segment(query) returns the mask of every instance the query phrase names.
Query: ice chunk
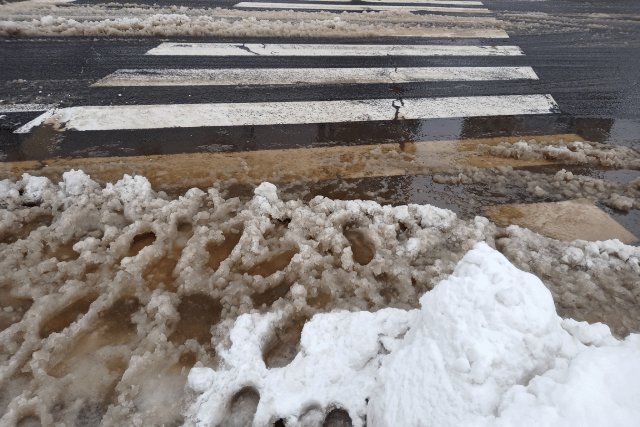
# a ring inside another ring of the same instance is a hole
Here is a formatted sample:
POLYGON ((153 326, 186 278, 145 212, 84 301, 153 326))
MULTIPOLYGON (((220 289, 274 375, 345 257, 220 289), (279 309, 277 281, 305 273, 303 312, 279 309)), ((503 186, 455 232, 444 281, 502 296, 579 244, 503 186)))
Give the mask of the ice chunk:
POLYGON ((278 201, 277 189, 275 185, 268 182, 264 182, 258 186, 254 191, 255 195, 263 197, 269 201, 269 202, 274 203, 278 201))
POLYGON ((562 258, 561 257, 562 262, 572 265, 577 265, 581 263, 584 257, 584 253, 581 249, 574 247, 570 247, 566 249, 566 250, 562 258))
POLYGON ((609 327, 601 323, 589 324, 586 322, 579 322, 573 319, 564 319, 561 326, 575 338, 585 345, 591 345, 600 346, 605 345, 614 346, 619 344, 619 341, 615 339, 612 335, 609 327))

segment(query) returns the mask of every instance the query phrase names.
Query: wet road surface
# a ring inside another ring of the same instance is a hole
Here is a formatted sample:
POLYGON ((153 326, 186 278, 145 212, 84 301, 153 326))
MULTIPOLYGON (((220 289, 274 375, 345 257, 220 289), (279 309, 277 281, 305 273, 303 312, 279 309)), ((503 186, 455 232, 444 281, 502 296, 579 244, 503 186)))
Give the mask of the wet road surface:
MULTIPOLYGON (((465 215, 483 214, 482 205, 535 201, 516 185, 505 198, 469 185, 435 190, 432 167, 492 167, 499 164, 484 156, 465 163, 457 159, 430 163, 431 168, 408 173, 406 168, 381 164, 379 173, 350 173, 341 166, 323 164, 310 174, 299 173, 275 180, 277 170, 292 168, 289 159, 318 158, 320 150, 338 150, 338 164, 380 146, 395 144, 401 154, 408 144, 432 143, 441 148, 464 142, 491 139, 493 144, 555 136, 555 141, 583 141, 624 146, 637 153, 640 136, 640 56, 639 7, 631 2, 533 2, 489 1, 479 5, 426 5, 445 9, 414 11, 415 21, 406 26, 432 27, 420 36, 379 36, 376 31, 392 20, 389 16, 367 18, 352 9, 349 16, 315 3, 287 2, 295 13, 281 12, 283 20, 303 21, 326 9, 339 21, 370 25, 374 30, 365 36, 344 37, 339 34, 282 37, 172 36, 160 32, 154 37, 66 37, 10 36, 0 39, 1 56, 6 59, 0 67, 0 150, 6 178, 36 166, 46 172, 53 164, 89 168, 99 163, 123 163, 120 173, 135 172, 131 165, 150 155, 176 165, 203 156, 231 156, 242 160, 258 155, 252 174, 242 174, 227 164, 228 175, 210 172, 212 163, 200 164, 202 180, 155 177, 156 184, 174 188, 211 185, 211 179, 235 179, 242 183, 265 178, 288 183, 297 178, 316 180, 344 179, 410 181, 392 203, 415 201, 435 203, 443 193, 441 205, 465 215), (478 37, 473 31, 493 31, 492 37, 478 37), (459 11, 459 7, 488 9, 459 11)), ((563 169, 626 186, 639 174, 633 169, 608 170, 603 164, 577 165, 570 162, 524 163, 512 157, 498 162, 504 166, 539 169, 533 172, 547 175, 563 169)), ((281 6, 194 1, 162 3, 154 7, 138 1, 139 9, 129 9, 143 17, 151 13, 198 14, 200 8, 220 7, 265 18, 267 22, 279 21, 268 10, 281 10, 281 6)), ((57 10, 35 12, 41 15, 72 16, 93 13, 95 19, 123 12, 120 6, 105 7, 92 0, 59 5, 57 10)), ((638 209, 614 209, 601 201, 597 203, 635 235, 640 236, 638 209)), ((22 10, 5 9, 3 14, 18 20, 30 6, 28 1, 22 10)), ((347 197, 367 198, 362 182, 347 197)), ((364 2, 350 2, 351 9, 372 6, 364 2)), ((399 7, 426 6, 408 2, 399 7)), ((434 159, 432 148, 423 158, 434 159)), ((103 179, 118 179, 118 172, 103 179)))

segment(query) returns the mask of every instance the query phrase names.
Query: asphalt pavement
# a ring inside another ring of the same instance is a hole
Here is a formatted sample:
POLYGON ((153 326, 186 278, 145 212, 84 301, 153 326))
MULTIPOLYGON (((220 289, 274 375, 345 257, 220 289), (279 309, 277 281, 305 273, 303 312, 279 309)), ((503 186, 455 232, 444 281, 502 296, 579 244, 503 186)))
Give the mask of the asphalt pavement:
MULTIPOLYGON (((5 37, 0 41, 2 96, 3 153, 11 158, 12 137, 8 135, 33 118, 34 114, 10 111, 10 104, 41 104, 59 107, 273 102, 383 99, 392 98, 424 98, 550 94, 559 107, 551 122, 564 123, 569 119, 595 118, 640 120, 640 56, 636 55, 639 45, 637 13, 639 8, 632 2, 490 2, 483 2, 493 18, 534 12, 558 15, 558 28, 564 22, 567 28, 550 31, 544 27, 539 30, 517 27, 517 18, 505 29, 510 38, 404 37, 331 38, 295 37, 259 37, 255 38, 187 37, 164 38, 148 37, 113 38, 63 37, 40 38, 24 37, 5 37), (195 86, 131 86, 93 87, 95 83, 119 70, 142 69, 174 69, 193 70, 335 68, 416 67, 531 67, 538 79, 481 81, 423 81, 407 82, 299 84, 195 86), (337 44, 517 46, 525 55, 480 57, 468 56, 376 56, 369 57, 345 56, 320 57, 300 56, 209 56, 147 55, 150 50, 166 42, 180 43, 337 44), (580 17, 594 13, 611 14, 605 25, 600 22, 587 31, 571 28, 580 17)), ((170 2, 179 6, 202 7, 233 7, 233 2, 170 2)), ((80 1, 72 4, 93 4, 98 2, 80 1)), ((306 2, 321 8, 323 3, 306 2)))

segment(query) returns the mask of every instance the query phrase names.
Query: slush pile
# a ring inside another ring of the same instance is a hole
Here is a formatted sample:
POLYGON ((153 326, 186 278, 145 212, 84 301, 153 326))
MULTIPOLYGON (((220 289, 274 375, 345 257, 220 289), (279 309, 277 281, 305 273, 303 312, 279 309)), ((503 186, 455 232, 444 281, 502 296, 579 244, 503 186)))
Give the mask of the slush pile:
POLYGON ((60 183, 27 174, 17 181, 0 180, 0 301, 0 392, 1 424, 11 425, 36 419, 43 425, 271 425, 280 419, 288 426, 318 426, 337 414, 359 426, 432 425, 633 425, 640 417, 640 370, 639 249, 616 241, 562 243, 516 226, 501 228, 480 217, 462 221, 453 212, 428 205, 383 206, 373 201, 315 199, 282 201, 274 184, 261 183, 251 199, 224 198, 218 189, 192 189, 176 200, 154 190, 144 176, 129 176, 103 187, 81 171, 64 172, 60 183))

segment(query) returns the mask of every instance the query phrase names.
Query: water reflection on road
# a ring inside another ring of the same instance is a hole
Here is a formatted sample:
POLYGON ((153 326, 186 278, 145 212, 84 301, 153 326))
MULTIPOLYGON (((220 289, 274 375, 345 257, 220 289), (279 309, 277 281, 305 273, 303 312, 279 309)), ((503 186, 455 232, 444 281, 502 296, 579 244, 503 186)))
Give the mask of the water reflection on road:
MULTIPOLYGON (((13 134, 1 145, 5 163, 0 163, 0 178, 17 178, 24 172, 47 176, 57 183, 65 170, 81 169, 102 183, 117 181, 126 173, 146 176, 156 191, 164 191, 170 195, 179 195, 191 187, 209 187, 216 182, 230 193, 251 197, 253 186, 263 181, 277 182, 286 198, 310 198, 316 195, 342 199, 371 199, 393 204, 426 203, 453 210, 464 218, 487 214, 483 207, 511 204, 553 202, 594 195, 572 190, 560 189, 551 193, 542 189, 535 195, 526 185, 526 180, 547 180, 564 170, 578 176, 615 183, 617 187, 603 191, 626 191, 623 196, 633 198, 635 181, 640 177, 638 167, 598 162, 577 162, 571 159, 542 155, 536 156, 515 154, 497 156, 486 147, 497 147, 504 143, 514 144, 521 140, 554 145, 554 149, 577 150, 569 144, 586 142, 605 144, 596 148, 603 157, 609 147, 620 146, 628 148, 631 155, 640 155, 640 121, 604 118, 583 118, 558 115, 514 116, 321 124, 99 132, 61 131, 46 123, 24 135, 13 134), (487 173, 474 173, 475 168, 500 171, 508 180, 498 182, 487 173), (461 173, 466 174, 455 182, 438 175, 454 176, 461 173)), ((636 236, 640 238, 640 222, 637 208, 621 209, 614 203, 606 203, 602 196, 592 197, 597 205, 636 236)))

